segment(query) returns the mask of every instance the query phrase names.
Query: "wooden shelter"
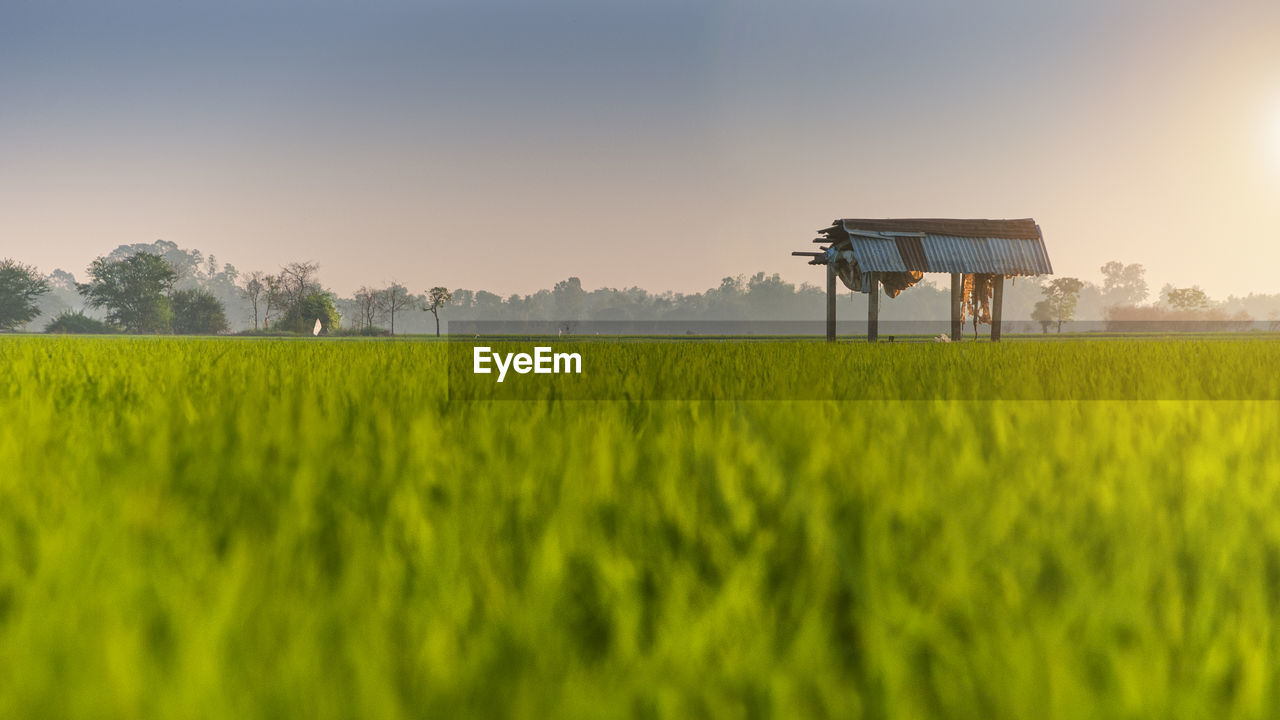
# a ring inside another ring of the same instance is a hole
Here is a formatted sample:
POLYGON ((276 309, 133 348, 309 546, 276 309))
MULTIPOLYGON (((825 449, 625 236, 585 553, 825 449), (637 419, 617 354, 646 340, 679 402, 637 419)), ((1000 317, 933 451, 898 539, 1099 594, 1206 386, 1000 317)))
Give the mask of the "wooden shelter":
POLYGON ((812 242, 825 244, 818 252, 795 252, 791 255, 811 257, 810 264, 827 266, 827 341, 834 341, 836 333, 836 278, 851 290, 868 294, 868 340, 874 342, 878 336, 879 292, 881 285, 891 298, 920 280, 927 271, 951 274, 951 339, 960 339, 965 275, 989 276, 992 284, 992 341, 1000 340, 1003 282, 1006 277, 1052 274, 1052 269, 1039 226, 1032 219, 1002 220, 941 219, 837 219, 812 242))

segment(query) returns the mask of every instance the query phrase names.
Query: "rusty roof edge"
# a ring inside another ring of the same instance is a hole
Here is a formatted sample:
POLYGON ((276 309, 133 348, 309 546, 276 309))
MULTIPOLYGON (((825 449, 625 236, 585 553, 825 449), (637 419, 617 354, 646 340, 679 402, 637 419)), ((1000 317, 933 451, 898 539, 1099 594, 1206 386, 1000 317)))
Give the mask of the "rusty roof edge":
POLYGON ((1047 250, 1047 245, 1045 245, 1044 240, 1043 232, 1039 224, 1037 222, 1036 227, 1038 233, 1046 264, 1048 268, 1048 272, 1046 274, 1050 275, 1054 274, 1053 269, 1052 262, 1047 250))
POLYGON ((1012 239, 1035 239, 1040 235, 1038 225, 1033 218, 1002 219, 955 218, 845 218, 834 221, 831 231, 838 228, 849 234, 853 229, 869 231, 916 232, 964 237, 992 237, 1012 239))
MULTIPOLYGON (((971 272, 1001 272, 1013 276, 1053 275, 1053 266, 1048 254, 1041 226, 1031 218, 1012 220, 974 220, 934 218, 862 220, 875 229, 862 227, 858 218, 836 219, 831 226, 818 232, 826 238, 815 238, 814 242, 829 242, 833 248, 847 249, 861 266, 888 272, 899 271, 899 264, 904 262, 895 244, 890 254, 887 241, 924 234, 923 240, 932 247, 926 249, 929 265, 948 257, 938 265, 955 267, 954 260, 964 256, 963 265, 973 263, 971 272), (996 247, 985 249, 981 246, 969 247, 970 242, 995 243, 996 247), (964 240, 963 244, 944 249, 935 245, 939 241, 948 244, 964 240), (1019 243, 1006 250, 995 249, 1008 240, 1019 243)), ((950 272, 939 268, 928 272, 950 272)))

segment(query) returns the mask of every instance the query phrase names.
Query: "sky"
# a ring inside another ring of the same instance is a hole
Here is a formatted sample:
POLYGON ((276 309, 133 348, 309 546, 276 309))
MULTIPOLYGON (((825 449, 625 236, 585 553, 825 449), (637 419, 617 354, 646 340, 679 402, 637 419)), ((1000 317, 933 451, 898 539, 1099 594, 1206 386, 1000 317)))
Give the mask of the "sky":
POLYGON ((1041 225, 1055 272, 1096 281, 1107 260, 1144 263, 1150 284, 1200 285, 1214 297, 1280 290, 1280 1, 1088 0, 1061 3, 1018 0, 827 2, 410 1, 36 2, 0 2, 0 256, 80 275, 91 260, 121 244, 167 239, 251 271, 302 259, 320 263, 322 281, 339 293, 398 280, 417 292, 435 285, 525 294, 577 275, 585 285, 699 292, 732 275, 775 271, 790 281, 823 283, 821 271, 789 256, 837 217, 1034 217, 1041 225))

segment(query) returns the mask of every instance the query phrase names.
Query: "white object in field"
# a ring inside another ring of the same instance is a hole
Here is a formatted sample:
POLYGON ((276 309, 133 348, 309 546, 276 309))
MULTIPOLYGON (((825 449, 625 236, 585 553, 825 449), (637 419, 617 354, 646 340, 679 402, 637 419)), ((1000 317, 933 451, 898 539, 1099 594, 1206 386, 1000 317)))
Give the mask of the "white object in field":
POLYGON ((933 339, 934 342, 943 343, 951 343, 951 338, 945 334, 941 334, 933 339))
POLYGON ((322 329, 322 325, 321 321, 317 317, 313 330, 313 336, 318 336, 322 329))

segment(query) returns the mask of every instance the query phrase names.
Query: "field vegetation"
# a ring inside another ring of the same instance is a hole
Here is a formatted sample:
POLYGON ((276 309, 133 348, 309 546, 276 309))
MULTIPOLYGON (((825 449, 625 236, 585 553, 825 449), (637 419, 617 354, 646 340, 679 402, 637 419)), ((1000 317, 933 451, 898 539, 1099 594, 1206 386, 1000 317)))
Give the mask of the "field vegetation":
POLYGON ((480 717, 1263 718, 1280 704, 1280 386, 1275 342, 1207 339, 887 345, 709 341, 578 343, 584 375, 507 379, 509 397, 456 375, 465 343, 354 339, 3 337, 0 349, 0 717, 365 718, 480 717))

